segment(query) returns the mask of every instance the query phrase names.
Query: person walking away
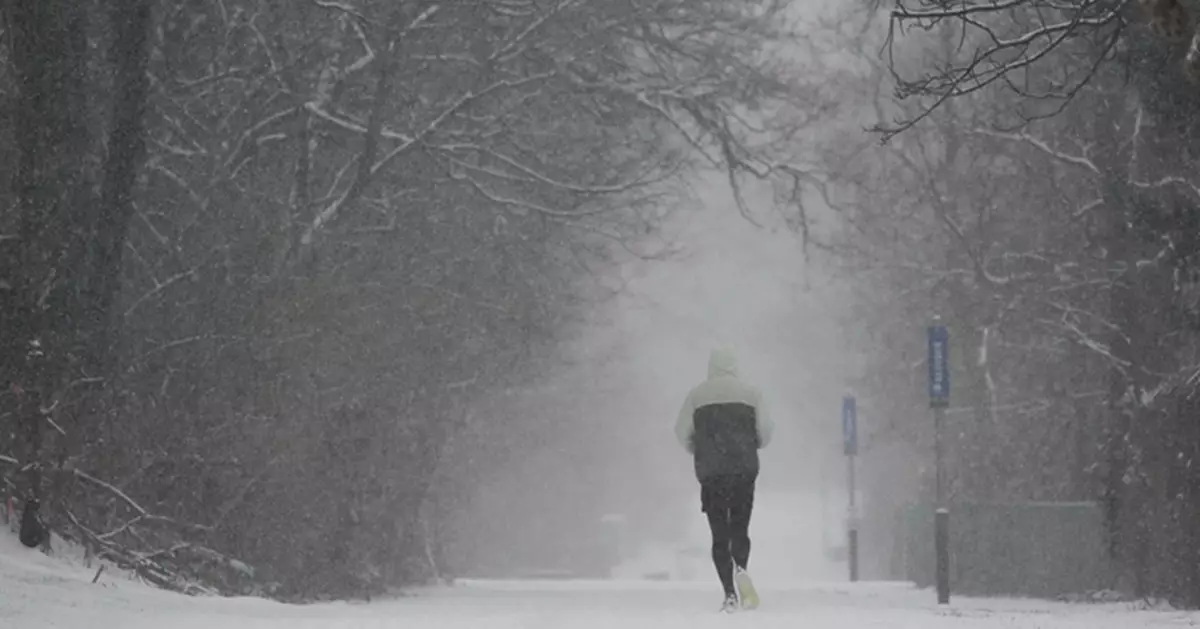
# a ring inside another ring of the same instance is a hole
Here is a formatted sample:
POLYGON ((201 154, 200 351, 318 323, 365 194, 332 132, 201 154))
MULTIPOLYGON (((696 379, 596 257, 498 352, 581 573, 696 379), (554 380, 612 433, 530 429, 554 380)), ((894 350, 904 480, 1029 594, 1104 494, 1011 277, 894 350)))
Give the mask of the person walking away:
POLYGON ((710 356, 707 378, 689 392, 678 415, 675 430, 679 442, 693 457, 695 474, 700 486, 701 511, 706 514, 712 535, 712 559, 725 594, 722 611, 732 611, 738 608, 755 609, 759 603, 759 598, 747 571, 751 547, 749 529, 754 500, 755 486, 760 467, 758 451, 769 444, 774 427, 764 407, 760 390, 740 379, 735 355, 728 349, 715 349, 710 356))

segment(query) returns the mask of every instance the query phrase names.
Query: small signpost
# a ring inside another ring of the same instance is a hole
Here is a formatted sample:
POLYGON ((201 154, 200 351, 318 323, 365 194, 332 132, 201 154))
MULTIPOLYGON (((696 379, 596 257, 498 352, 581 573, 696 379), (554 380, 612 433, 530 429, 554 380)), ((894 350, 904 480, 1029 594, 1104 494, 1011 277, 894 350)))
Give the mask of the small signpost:
POLYGON ((948 604, 950 597, 949 574, 949 511, 945 503, 943 437, 945 410, 949 403, 950 387, 950 375, 948 365, 949 333, 936 314, 927 332, 928 346, 928 386, 929 402, 934 414, 935 430, 935 530, 936 582, 938 603, 942 605, 948 604))
POLYGON ((947 364, 947 359, 949 340, 948 329, 939 322, 939 317, 935 316, 933 325, 928 328, 928 345, 929 397, 931 407, 936 409, 948 407, 950 386, 950 376, 947 364))
POLYGON ((842 427, 844 455, 847 457, 849 501, 847 522, 848 534, 848 551, 849 577, 851 582, 858 582, 858 523, 856 499, 855 459, 857 455, 858 447, 856 398, 850 393, 843 397, 842 410, 842 427))
POLYGON ((849 457, 853 457, 857 455, 857 423, 856 398, 852 395, 848 394, 843 398, 842 413, 842 420, 844 452, 845 456, 849 457))

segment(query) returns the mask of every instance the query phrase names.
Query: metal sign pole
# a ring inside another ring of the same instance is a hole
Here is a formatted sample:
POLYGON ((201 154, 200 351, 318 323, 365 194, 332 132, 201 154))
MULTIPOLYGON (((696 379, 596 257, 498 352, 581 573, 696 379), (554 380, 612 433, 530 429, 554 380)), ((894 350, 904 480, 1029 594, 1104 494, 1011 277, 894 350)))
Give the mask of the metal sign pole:
POLYGON ((935 526, 936 582, 938 604, 945 605, 949 603, 950 596, 949 509, 945 502, 944 453, 944 429, 945 409, 949 403, 950 384, 948 362, 949 333, 936 314, 928 331, 929 400, 934 415, 935 429, 935 526))
POLYGON ((858 554, 858 523, 856 497, 855 458, 858 450, 857 437, 857 422, 856 399, 853 395, 848 394, 843 398, 842 414, 844 453, 847 459, 848 473, 848 489, 849 497, 848 501, 847 530, 849 577, 851 582, 857 582, 859 578, 858 554))

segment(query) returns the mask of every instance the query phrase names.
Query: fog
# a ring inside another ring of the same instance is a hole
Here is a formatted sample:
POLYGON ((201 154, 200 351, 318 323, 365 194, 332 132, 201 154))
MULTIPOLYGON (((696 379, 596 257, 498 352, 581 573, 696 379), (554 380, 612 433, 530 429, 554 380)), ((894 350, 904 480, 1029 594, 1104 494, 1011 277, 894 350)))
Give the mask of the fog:
MULTIPOLYGON (((857 361, 842 336, 847 295, 817 255, 806 255, 802 235, 786 227, 769 187, 739 189, 754 217, 741 216, 726 171, 713 171, 689 178, 696 201, 680 208, 636 249, 658 255, 648 260, 626 255, 603 272, 617 294, 597 305, 563 351, 567 366, 532 389, 516 393, 523 411, 544 417, 538 444, 510 445, 515 456, 476 488, 454 534, 459 563, 484 576, 567 574, 639 578, 668 570, 673 578, 715 579, 708 556, 708 533, 689 456, 680 448, 671 429, 686 393, 706 376, 709 351, 721 345, 734 349, 744 378, 760 387, 777 426, 773 443, 763 451, 752 530, 754 571, 769 579, 823 580, 845 576, 844 544, 847 501, 845 460, 841 455, 839 405, 857 361), (602 520, 621 521, 619 558, 606 557, 604 548, 589 552, 585 540, 603 536, 602 520)), ((823 46, 815 40, 796 43, 796 72, 822 72, 848 58, 839 53, 817 60, 811 55, 823 46)), ((792 10, 816 34, 827 31, 816 22, 834 4, 815 0, 793 3, 792 10)), ((836 214, 819 202, 809 203, 809 229, 823 237, 838 224, 836 214)), ((809 139, 838 137, 835 131, 809 132, 809 139)), ((853 119, 854 106, 840 110, 853 119)))
POLYGON ((840 448, 839 404, 853 359, 844 347, 838 322, 843 300, 828 273, 805 256, 800 237, 777 224, 765 193, 747 195, 759 227, 738 214, 728 181, 719 174, 697 180, 696 197, 702 201, 673 215, 661 232, 672 254, 664 259, 626 259, 619 268, 622 290, 593 314, 573 346, 573 364, 542 392, 527 394, 558 425, 537 452, 524 452, 507 470, 477 491, 465 535, 474 537, 475 562, 484 565, 503 563, 518 571, 572 569, 556 549, 576 547, 600 517, 618 515, 624 518, 622 559, 634 562, 622 576, 672 569, 676 578, 713 578, 707 558, 708 534, 690 461, 671 431, 684 395, 706 376, 709 351, 723 345, 736 351, 744 378, 760 387, 777 426, 774 440, 763 452, 752 532, 755 572, 778 579, 825 579, 844 574, 844 564, 830 558, 829 551, 843 543, 842 523, 846 510, 845 469, 840 448), (702 568, 679 571, 670 560, 672 549, 700 550, 702 568), (516 555, 546 565, 513 565, 516 555))

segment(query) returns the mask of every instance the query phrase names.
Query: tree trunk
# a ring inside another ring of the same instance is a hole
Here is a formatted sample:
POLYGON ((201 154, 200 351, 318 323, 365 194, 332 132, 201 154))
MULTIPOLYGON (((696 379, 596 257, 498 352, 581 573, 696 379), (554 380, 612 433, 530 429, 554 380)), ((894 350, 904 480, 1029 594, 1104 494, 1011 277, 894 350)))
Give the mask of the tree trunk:
MULTIPOLYGON (((20 159, 15 183, 20 224, 20 241, 1 275, 13 278, 13 295, 0 315, 0 347, 10 387, 18 399, 14 415, 21 448, 22 492, 31 513, 40 502, 44 509, 43 474, 54 448, 47 438, 52 411, 75 416, 78 408, 67 398, 70 382, 82 376, 103 376, 107 370, 112 305, 119 287, 122 248, 132 210, 131 195, 143 150, 142 119, 148 92, 147 67, 150 0, 120 0, 110 8, 116 35, 112 52, 116 70, 114 102, 102 198, 95 203, 88 157, 93 149, 87 124, 85 81, 87 6, 71 0, 11 0, 6 7, 19 94, 15 114, 15 137, 20 159)), ((60 440, 56 451, 60 462, 66 458, 66 440, 60 440)), ((31 530, 21 539, 38 540, 40 533, 31 530)), ((27 526, 40 526, 39 518, 29 517, 27 526)))
MULTIPOLYGON (((13 0, 7 5, 13 61, 19 87, 15 116, 15 136, 20 158, 15 182, 21 239, 14 256, 3 262, 12 265, 4 275, 14 279, 14 294, 4 313, 3 345, 10 386, 19 399, 14 418, 20 439, 23 477, 20 482, 26 503, 32 511, 40 499, 45 452, 44 424, 78 350, 75 331, 80 274, 87 237, 80 196, 87 193, 84 159, 88 139, 83 113, 83 55, 86 49, 83 6, 69 0, 13 0)), ((41 540, 36 531, 24 531, 22 541, 41 540)), ((37 526, 37 517, 23 518, 24 526, 37 526)))
POLYGON ((94 256, 88 294, 88 319, 93 331, 92 358, 96 367, 107 370, 113 324, 111 309, 119 290, 123 250, 133 212, 132 198, 138 169, 145 153, 144 116, 149 94, 148 65, 149 48, 148 41, 152 14, 150 0, 119 0, 109 6, 110 21, 116 35, 109 55, 114 65, 114 100, 109 129, 108 153, 104 166, 104 180, 93 242, 94 256))

